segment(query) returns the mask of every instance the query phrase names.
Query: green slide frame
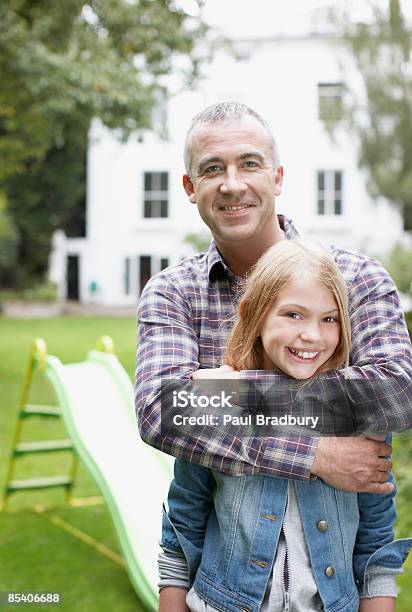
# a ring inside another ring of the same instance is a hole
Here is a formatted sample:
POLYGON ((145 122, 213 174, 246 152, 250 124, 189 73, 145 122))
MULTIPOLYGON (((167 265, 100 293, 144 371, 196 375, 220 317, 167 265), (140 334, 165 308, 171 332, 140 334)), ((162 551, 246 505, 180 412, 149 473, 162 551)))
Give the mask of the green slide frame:
POLYGON ((167 491, 172 475, 173 459, 144 444, 139 437, 134 413, 133 388, 127 373, 114 355, 92 350, 83 363, 63 364, 56 356, 47 356, 46 361, 46 375, 54 388, 67 430, 80 457, 98 485, 110 511, 119 540, 129 577, 138 597, 148 610, 156 610, 158 601, 157 586, 157 558, 161 527, 162 504, 167 497, 167 491))

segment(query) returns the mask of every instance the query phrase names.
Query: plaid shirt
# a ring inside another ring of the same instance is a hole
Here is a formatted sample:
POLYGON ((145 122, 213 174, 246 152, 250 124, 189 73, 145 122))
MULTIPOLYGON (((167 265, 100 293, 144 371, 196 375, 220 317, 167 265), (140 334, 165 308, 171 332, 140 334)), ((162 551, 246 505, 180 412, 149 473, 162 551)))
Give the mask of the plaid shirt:
MULTIPOLYGON (((190 379, 197 368, 219 368, 238 298, 237 280, 221 258, 213 240, 208 252, 190 257, 152 277, 142 293, 138 309, 138 340, 135 403, 141 436, 145 442, 173 456, 233 475, 261 473, 288 478, 308 479, 318 441, 318 437, 294 436, 263 438, 234 437, 217 430, 216 435, 196 437, 161 435, 160 381, 168 379, 190 379)), ((378 420, 387 430, 400 431, 412 427, 411 407, 412 403, 412 358, 410 341, 395 286, 387 273, 377 261, 356 252, 333 248, 331 252, 345 279, 348 288, 352 331, 351 365, 346 371, 346 377, 369 380, 391 379, 390 393, 360 398, 360 406, 372 406, 378 420)), ((285 378, 281 373, 255 370, 241 372, 241 378, 273 385, 285 378)), ((310 386, 318 385, 318 397, 322 397, 325 381, 344 380, 343 370, 332 370, 318 376, 310 386)), ((288 240, 299 236, 292 222, 280 215, 279 220, 288 240)))

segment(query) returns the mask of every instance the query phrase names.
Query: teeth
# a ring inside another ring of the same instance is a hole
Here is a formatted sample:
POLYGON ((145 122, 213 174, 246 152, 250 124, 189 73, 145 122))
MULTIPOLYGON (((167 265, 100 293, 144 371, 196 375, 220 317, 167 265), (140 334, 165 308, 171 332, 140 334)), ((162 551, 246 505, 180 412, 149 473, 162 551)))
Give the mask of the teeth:
POLYGON ((238 211, 244 209, 248 207, 248 205, 242 205, 240 206, 227 206, 223 207, 223 210, 228 211, 238 211))
POLYGON ((317 356, 318 353, 316 352, 300 352, 300 351, 297 353, 299 357, 301 357, 305 359, 309 359, 314 357, 317 356))
POLYGON ((318 352, 298 351, 294 349, 290 348, 289 350, 294 354, 295 354, 301 358, 305 359, 309 359, 313 358, 319 354, 318 352))

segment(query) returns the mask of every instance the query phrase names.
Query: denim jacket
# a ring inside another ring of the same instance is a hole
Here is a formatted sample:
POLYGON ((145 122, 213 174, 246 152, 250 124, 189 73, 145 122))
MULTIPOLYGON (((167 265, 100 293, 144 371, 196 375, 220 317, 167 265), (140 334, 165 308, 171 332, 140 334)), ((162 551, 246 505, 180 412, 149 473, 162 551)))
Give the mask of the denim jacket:
MULTIPOLYGON (((190 582, 200 597, 218 609, 228 611, 258 612, 272 568, 287 502, 288 480, 263 475, 241 476, 229 476, 180 460, 175 461, 175 477, 170 487, 168 500, 169 512, 164 512, 161 544, 163 548, 184 553, 188 564, 190 582)), ((412 539, 393 540, 393 527, 396 517, 394 498, 395 492, 388 495, 349 493, 332 488, 319 479, 294 482, 313 572, 326 612, 356 612, 359 605, 359 594, 368 595, 368 579, 375 573, 402 573, 402 565, 412 544, 412 539)))

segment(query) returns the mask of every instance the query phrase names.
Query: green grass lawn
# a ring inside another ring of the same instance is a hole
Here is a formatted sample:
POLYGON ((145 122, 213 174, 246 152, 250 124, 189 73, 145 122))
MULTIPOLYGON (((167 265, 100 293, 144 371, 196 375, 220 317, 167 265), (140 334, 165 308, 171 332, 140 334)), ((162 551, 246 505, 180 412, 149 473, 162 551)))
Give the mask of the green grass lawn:
MULTIPOLYGON (((12 496, 7 511, 0 514, 0 591, 8 590, 62 593, 63 602, 58 609, 76 612, 116 612, 143 611, 123 568, 88 545, 62 529, 52 521, 56 516, 85 532, 115 552, 120 553, 111 520, 105 505, 74 508, 65 506, 63 491, 17 493, 12 496), (49 510, 39 512, 33 509, 42 510, 41 506, 49 510)), ((47 320, 26 321, 0 318, 0 491, 4 482, 23 378, 30 346, 34 337, 41 336, 46 340, 49 352, 58 356, 63 362, 80 361, 96 343, 98 337, 106 333, 114 339, 116 353, 129 374, 133 375, 135 355, 135 322, 131 319, 116 319, 60 317, 47 320)), ((394 457, 399 490, 398 501, 399 518, 397 527, 398 537, 405 537, 412 534, 412 515, 410 511, 412 499, 412 438, 409 432, 394 439, 394 457)), ((63 473, 70 466, 70 454, 19 459, 17 477, 63 473)), ((35 439, 65 437, 64 429, 61 423, 32 418, 25 428, 25 439, 35 439)), ((405 573, 399 579, 401 591, 397 606, 397 612, 409 612, 412 607, 412 561, 408 560, 405 573)), ((92 496, 100 494, 87 472, 80 468, 74 496, 92 496)), ((33 400, 52 402, 53 397, 47 385, 40 375, 36 375, 33 388, 33 400)))
MULTIPOLYGON (((120 551, 110 517, 105 505, 71 508, 64 505, 64 491, 58 489, 51 491, 16 493, 11 498, 6 512, 0 514, 0 591, 8 590, 61 593, 63 602, 57 609, 71 611, 98 612, 143 612, 144 608, 138 601, 124 568, 64 530, 53 522, 56 515, 120 555, 120 551), (50 510, 38 513, 33 508, 41 509, 40 505, 50 510)), ((136 326, 133 319, 99 319, 63 317, 36 321, 0 319, 0 489, 5 481, 6 462, 10 450, 24 372, 31 343, 34 337, 41 336, 47 341, 49 353, 58 355, 63 362, 80 361, 96 343, 98 337, 106 333, 114 339, 117 354, 132 377, 134 367, 136 326)), ((16 465, 15 478, 27 478, 35 475, 64 474, 70 466, 71 454, 63 453, 33 458, 33 456, 21 458, 16 465)), ((65 437, 63 423, 52 420, 33 418, 24 425, 24 440, 65 437)), ((99 492, 85 469, 80 467, 74 496, 98 496, 99 492)), ((53 395, 41 375, 35 375, 32 398, 36 401, 53 402, 53 395)))

